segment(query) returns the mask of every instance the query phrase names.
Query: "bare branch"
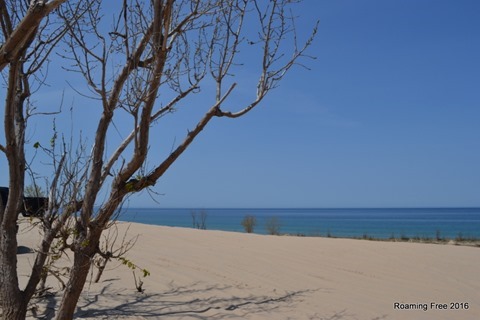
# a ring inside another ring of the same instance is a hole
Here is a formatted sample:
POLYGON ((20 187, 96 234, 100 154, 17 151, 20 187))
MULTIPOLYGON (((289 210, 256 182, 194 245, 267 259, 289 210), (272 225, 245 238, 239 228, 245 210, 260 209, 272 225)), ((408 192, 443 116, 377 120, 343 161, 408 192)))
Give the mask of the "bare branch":
MULTIPOLYGON (((113 166, 124 151, 133 140, 138 129, 139 129, 137 125, 123 141, 112 155, 107 163, 104 167, 104 172, 102 176, 102 184, 110 173, 113 166)), ((171 111, 179 101, 183 99, 198 87, 194 85, 184 92, 183 92, 176 97, 165 106, 153 114, 150 121, 153 122, 166 113, 171 111)))
MULTIPOLYGON (((33 1, 26 15, 14 30, 10 34, 8 31, 12 26, 8 26, 9 22, 5 22, 5 28, 7 31, 8 36, 5 43, 0 48, 0 71, 4 69, 6 65, 19 57, 25 51, 32 40, 43 18, 45 17, 67 0, 53 0, 46 3, 43 1, 33 1)), ((3 6, 4 8, 4 2, 2 0, 3 6)))
POLYGON ((220 100, 215 103, 198 123, 194 129, 188 133, 183 142, 157 167, 148 175, 139 180, 130 181, 127 188, 131 191, 139 191, 155 184, 155 183, 168 169, 175 161, 188 147, 214 116, 221 116, 220 106, 228 97, 235 87, 237 85, 234 83, 220 100))
POLYGON ((9 38, 12 32, 13 31, 11 18, 4 0, 0 0, 0 22, 3 34, 5 39, 9 38))

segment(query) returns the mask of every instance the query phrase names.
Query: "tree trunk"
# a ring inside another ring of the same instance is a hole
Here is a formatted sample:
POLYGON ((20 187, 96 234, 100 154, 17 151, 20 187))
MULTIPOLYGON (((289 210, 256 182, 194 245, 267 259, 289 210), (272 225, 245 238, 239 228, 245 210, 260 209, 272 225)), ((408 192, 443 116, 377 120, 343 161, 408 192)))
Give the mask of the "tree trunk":
POLYGON ((20 301, 15 300, 11 303, 13 304, 8 304, 7 306, 3 306, 3 310, 2 308, 3 313, 1 314, 0 319, 5 320, 25 320, 26 318, 27 304, 20 300, 20 301))
POLYGON ((9 185, 9 196, 5 207, 0 215, 0 228, 1 232, 0 249, 0 304, 3 311, 2 319, 14 320, 19 319, 25 319, 28 300, 24 296, 23 292, 19 288, 17 269, 17 249, 18 245, 17 241, 16 228, 18 213, 22 205, 25 167, 24 139, 25 135, 25 123, 23 113, 23 103, 28 94, 24 91, 22 69, 22 64, 18 62, 12 62, 10 66, 8 81, 7 97, 5 105, 5 119, 4 124, 5 128, 6 152, 8 163, 9 185))
POLYGON ((16 320, 25 319, 27 308, 26 302, 24 301, 22 293, 19 288, 18 283, 18 279, 16 271, 17 265, 17 244, 14 226, 6 227, 1 235, 0 254, 0 319, 5 320, 16 320))
POLYGON ((64 292, 60 306, 58 311, 56 315, 56 319, 61 320, 68 320, 73 319, 74 312, 88 275, 91 264, 91 257, 84 252, 80 251, 75 253, 74 258, 74 265, 70 273, 70 277, 64 292))
POLYGON ((103 229, 100 225, 95 228, 91 228, 86 237, 80 237, 85 240, 77 240, 73 266, 70 272, 69 279, 64 292, 56 317, 57 320, 71 320, 73 318, 78 301, 82 292, 92 264, 92 260, 96 254, 100 239, 103 229))

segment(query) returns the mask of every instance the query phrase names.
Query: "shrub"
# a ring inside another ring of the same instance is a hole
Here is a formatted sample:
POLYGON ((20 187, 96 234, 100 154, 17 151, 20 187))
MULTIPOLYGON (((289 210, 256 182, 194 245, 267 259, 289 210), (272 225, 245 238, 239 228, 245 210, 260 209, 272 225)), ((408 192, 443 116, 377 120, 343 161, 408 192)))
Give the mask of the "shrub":
POLYGON ((247 233, 253 233, 255 227, 257 222, 255 217, 251 215, 246 215, 242 221, 241 223, 247 233))
POLYGON ((280 227, 281 225, 279 219, 276 217, 272 217, 267 219, 265 226, 267 233, 271 235, 279 235, 280 233, 280 227))
POLYGON ((196 211, 192 211, 191 213, 192 221, 193 228, 205 230, 207 229, 206 223, 207 217, 207 212, 203 210, 198 213, 196 211))

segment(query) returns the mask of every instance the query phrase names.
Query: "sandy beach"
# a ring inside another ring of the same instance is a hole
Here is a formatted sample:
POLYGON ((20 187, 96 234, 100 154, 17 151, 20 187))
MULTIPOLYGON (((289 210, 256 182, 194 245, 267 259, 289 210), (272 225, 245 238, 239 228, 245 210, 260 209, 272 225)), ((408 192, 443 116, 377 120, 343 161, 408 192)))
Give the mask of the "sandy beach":
MULTIPOLYGON (((478 271, 480 264, 480 248, 463 246, 322 238, 311 238, 284 236, 273 236, 119 223, 120 233, 128 228, 129 238, 139 235, 136 245, 126 256, 128 260, 149 271, 151 276, 142 278, 144 293, 137 292, 132 270, 117 261, 110 262, 99 284, 90 282, 86 286, 76 314, 77 319, 297 319, 437 319, 480 319, 480 277, 478 271)), ((34 301, 34 311, 28 313, 31 319, 45 315, 49 319, 60 301, 57 295, 34 301)), ((39 232, 29 230, 22 223, 19 234, 19 245, 22 253, 33 247, 39 232)), ((28 253, 18 254, 20 280, 23 284, 34 254, 28 253)), ((58 282, 50 281, 54 291, 58 291, 58 282)), ((143 276, 138 268, 135 272, 137 278, 143 276)), ((93 269, 92 278, 97 273, 93 269)))

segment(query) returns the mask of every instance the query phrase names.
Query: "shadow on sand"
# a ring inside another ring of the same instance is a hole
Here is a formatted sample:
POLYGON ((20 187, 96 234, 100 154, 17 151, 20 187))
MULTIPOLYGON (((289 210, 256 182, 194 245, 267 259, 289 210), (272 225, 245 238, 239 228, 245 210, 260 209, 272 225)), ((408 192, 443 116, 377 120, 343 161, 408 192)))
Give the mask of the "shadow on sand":
MULTIPOLYGON (((139 292, 122 290, 113 290, 111 282, 117 279, 103 281, 105 285, 99 292, 91 293, 87 291, 78 305, 77 311, 74 316, 75 319, 136 319, 194 319, 205 320, 244 319, 250 316, 261 318, 267 317, 274 312, 278 315, 285 311, 295 310, 302 303, 302 298, 318 290, 308 290, 291 292, 281 295, 263 296, 247 295, 244 288, 224 285, 207 285, 202 282, 196 282, 186 286, 175 286, 172 282, 168 289, 160 293, 139 292), (231 295, 233 291, 239 296, 231 295)), ((30 316, 36 319, 50 320, 54 318, 60 297, 50 294, 37 301, 37 306, 42 306, 43 312, 30 312, 30 316)), ((321 312, 310 315, 304 318, 310 320, 355 320, 360 318, 346 310, 342 310, 333 314, 325 314, 321 312)), ((389 319, 388 315, 382 315, 368 320, 384 320, 389 319)), ((292 320, 297 318, 286 318, 292 320)))
POLYGON ((17 249, 17 254, 24 254, 31 253, 35 252, 30 248, 25 246, 18 246, 17 249))
MULTIPOLYGON (((233 296, 228 293, 233 289, 238 293, 240 289, 229 286, 217 285, 207 286, 203 283, 197 282, 188 286, 180 287, 171 286, 167 291, 159 293, 141 293, 130 291, 112 291, 109 283, 99 292, 95 294, 87 294, 78 305, 77 311, 74 316, 75 319, 212 319, 241 319, 250 314, 263 313, 268 313, 281 308, 292 308, 299 299, 310 291, 298 291, 276 296, 256 296, 252 295, 240 296, 233 296)), ((31 314, 37 319, 53 319, 59 298, 51 295, 45 297, 41 302, 44 312, 31 314)))

